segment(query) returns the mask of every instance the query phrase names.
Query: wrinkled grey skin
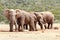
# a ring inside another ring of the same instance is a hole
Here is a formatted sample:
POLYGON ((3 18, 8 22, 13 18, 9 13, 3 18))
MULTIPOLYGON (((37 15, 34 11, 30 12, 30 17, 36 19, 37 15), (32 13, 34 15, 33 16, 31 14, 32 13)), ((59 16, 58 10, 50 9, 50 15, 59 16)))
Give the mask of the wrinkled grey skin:
POLYGON ((38 23, 41 27, 42 30, 43 28, 43 23, 46 30, 47 26, 46 28, 46 22, 48 25, 48 29, 51 28, 52 29, 53 24, 54 20, 54 16, 51 12, 47 11, 45 12, 37 12, 33 13, 37 16, 38 23))
POLYGON ((17 10, 18 12, 16 13, 21 13, 18 15, 20 15, 17 20, 18 27, 18 31, 23 31, 24 29, 23 30, 24 25, 29 25, 29 27, 30 29, 28 30, 33 31, 37 30, 36 27, 36 16, 32 13, 27 12, 22 10, 17 10))
POLYGON ((44 25, 42 24, 44 24, 43 17, 40 13, 41 12, 34 12, 35 16, 37 17, 37 21, 41 28, 42 30, 43 28, 44 25))
POLYGON ((17 31, 17 27, 16 16, 15 18, 16 14, 16 13, 14 9, 5 9, 3 15, 9 20, 10 24, 10 32, 14 31, 13 30, 13 25, 15 25, 15 31, 17 31))

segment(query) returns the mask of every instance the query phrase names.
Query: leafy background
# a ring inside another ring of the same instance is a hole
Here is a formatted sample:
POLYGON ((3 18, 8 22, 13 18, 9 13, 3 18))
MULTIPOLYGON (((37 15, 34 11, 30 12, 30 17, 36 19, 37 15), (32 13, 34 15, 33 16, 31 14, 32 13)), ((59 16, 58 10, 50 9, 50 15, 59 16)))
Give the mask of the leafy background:
POLYGON ((55 22, 58 22, 56 23, 60 22, 60 0, 0 0, 0 23, 8 23, 8 20, 6 19, 7 18, 2 15, 4 9, 8 9, 6 8, 11 9, 11 8, 14 9, 19 9, 24 10, 29 12, 34 11, 40 12, 41 11, 50 11, 54 14, 55 18, 55 22))

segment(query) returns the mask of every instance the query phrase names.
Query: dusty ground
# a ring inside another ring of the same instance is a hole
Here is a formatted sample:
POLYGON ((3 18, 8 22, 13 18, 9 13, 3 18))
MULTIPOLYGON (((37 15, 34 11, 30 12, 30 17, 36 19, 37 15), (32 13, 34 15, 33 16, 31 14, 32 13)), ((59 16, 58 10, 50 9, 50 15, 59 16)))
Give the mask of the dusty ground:
POLYGON ((59 27, 59 29, 58 30, 50 29, 49 30, 47 29, 43 32, 42 30, 36 31, 32 32, 34 31, 30 31, 20 32, 9 32, 9 26, 6 24, 0 24, 0 40, 60 40, 60 23, 54 23, 53 27, 59 27))

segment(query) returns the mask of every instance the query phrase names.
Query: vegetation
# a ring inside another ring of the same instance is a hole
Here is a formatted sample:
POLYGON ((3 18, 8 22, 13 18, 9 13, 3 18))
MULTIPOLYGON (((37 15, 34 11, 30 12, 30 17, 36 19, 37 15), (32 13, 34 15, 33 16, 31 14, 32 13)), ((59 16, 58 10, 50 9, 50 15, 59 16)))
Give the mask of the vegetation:
POLYGON ((60 22, 59 19, 60 21, 60 0, 0 0, 0 22, 4 21, 6 24, 8 22, 6 18, 2 15, 3 11, 3 10, 8 8, 9 9, 13 8, 14 9, 19 9, 24 10, 29 12, 32 11, 49 11, 53 12, 53 13, 55 16, 55 22, 60 22))

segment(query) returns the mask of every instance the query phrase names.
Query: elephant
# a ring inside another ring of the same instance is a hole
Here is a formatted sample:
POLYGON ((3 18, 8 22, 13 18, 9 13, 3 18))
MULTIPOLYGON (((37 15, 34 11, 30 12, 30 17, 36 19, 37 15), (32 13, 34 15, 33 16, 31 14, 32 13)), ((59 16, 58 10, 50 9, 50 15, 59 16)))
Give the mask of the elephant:
POLYGON ((35 15, 32 13, 27 12, 23 10, 17 10, 16 9, 17 13, 21 13, 18 15, 21 15, 17 18, 18 30, 19 31, 23 31, 24 29, 23 30, 24 25, 29 25, 29 29, 30 27, 29 31, 33 31, 38 30, 36 28, 36 24, 37 20, 35 15))
POLYGON ((52 29, 53 23, 54 22, 54 15, 52 14, 52 12, 46 11, 45 12, 34 12, 35 15, 36 15, 38 22, 39 25, 41 26, 41 29, 43 29, 43 26, 45 27, 45 29, 47 28, 46 26, 46 22, 48 24, 48 29, 52 29), (44 24, 44 25, 43 24, 44 24), (51 26, 50 26, 51 25, 51 26))
POLYGON ((42 30, 43 28, 44 25, 42 24, 44 24, 43 17, 40 13, 41 12, 33 12, 33 14, 37 17, 37 21, 41 28, 42 30))
POLYGON ((13 25, 15 25, 15 31, 17 31, 17 27, 16 16, 17 15, 14 9, 6 9, 3 11, 3 15, 9 20, 10 24, 9 23, 10 27, 10 32, 14 31, 13 30, 13 25))

